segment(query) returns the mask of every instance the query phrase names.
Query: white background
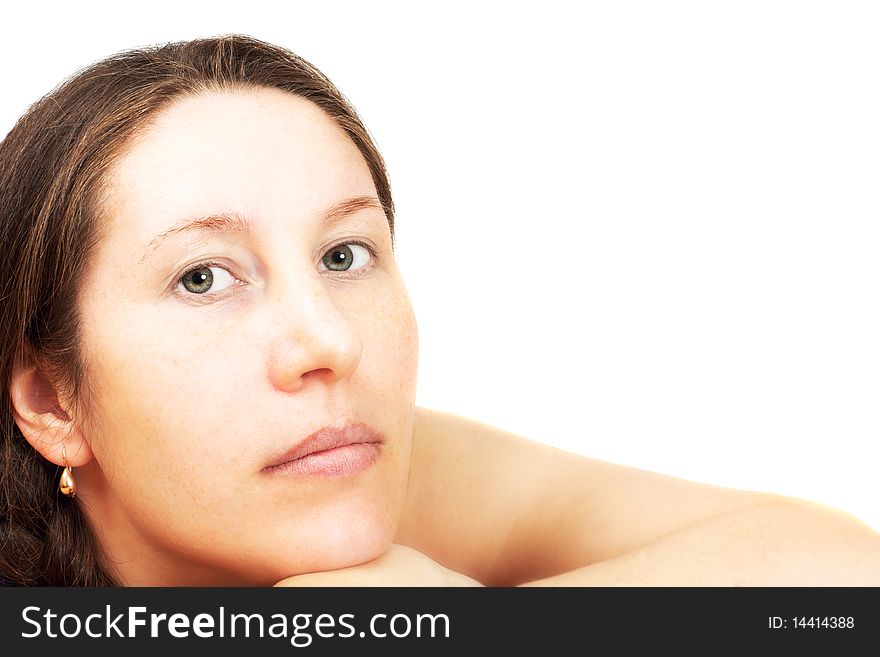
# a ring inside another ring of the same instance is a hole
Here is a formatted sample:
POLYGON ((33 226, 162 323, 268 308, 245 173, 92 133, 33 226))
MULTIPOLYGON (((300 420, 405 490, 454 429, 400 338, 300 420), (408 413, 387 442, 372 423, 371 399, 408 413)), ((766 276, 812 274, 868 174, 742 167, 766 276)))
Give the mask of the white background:
POLYGON ((229 32, 242 32, 289 48, 314 63, 353 101, 387 160, 398 210, 398 254, 419 317, 421 340, 419 404, 468 416, 588 456, 704 482, 806 498, 848 511, 880 530, 880 485, 877 481, 880 381, 878 283, 880 136, 880 22, 874 2, 547 2, 537 5, 504 3, 258 2, 152 2, 133 12, 123 3, 83 2, 5 10, 0 52, 0 134, 4 134, 28 105, 82 66, 124 48, 229 32))

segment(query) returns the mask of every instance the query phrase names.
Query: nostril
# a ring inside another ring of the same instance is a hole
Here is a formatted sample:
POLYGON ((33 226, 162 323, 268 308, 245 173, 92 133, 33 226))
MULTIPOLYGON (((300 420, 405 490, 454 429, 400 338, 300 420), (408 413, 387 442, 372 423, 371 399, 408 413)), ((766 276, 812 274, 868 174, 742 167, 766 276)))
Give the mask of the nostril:
POLYGON ((329 368, 318 368, 304 373, 302 376, 303 379, 315 378, 316 379, 322 379, 330 377, 335 376, 333 370, 329 368))

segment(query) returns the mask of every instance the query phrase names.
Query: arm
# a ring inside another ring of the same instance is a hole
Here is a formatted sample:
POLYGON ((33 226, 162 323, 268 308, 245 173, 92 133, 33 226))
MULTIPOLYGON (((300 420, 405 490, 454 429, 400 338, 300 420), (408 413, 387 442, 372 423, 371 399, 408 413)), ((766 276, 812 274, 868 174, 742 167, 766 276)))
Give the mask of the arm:
POLYGON ((858 521, 844 514, 809 503, 790 502, 760 506, 713 517, 677 531, 647 545, 616 557, 561 574, 528 582, 521 586, 880 586, 880 535, 858 521))
MULTIPOLYGON (((762 571, 780 574, 792 566, 779 555, 796 553, 806 562, 819 551, 829 559, 847 560, 851 548, 869 562, 878 535, 850 516, 785 496, 719 487, 609 463, 558 450, 473 421, 443 413, 418 409, 414 437, 412 482, 396 542, 415 548, 448 567, 490 586, 512 586, 527 583, 601 582, 608 577, 631 583, 666 577, 669 583, 693 582, 701 563, 706 575, 721 576, 735 559, 754 559, 768 551, 762 571), (847 542, 855 535, 855 548, 847 542), (813 532, 823 535, 820 543, 813 532)), ((750 563, 748 573, 741 569, 736 577, 759 577, 750 563)))
MULTIPOLYGON (((809 503, 781 502, 732 512, 698 522, 633 551, 564 573, 525 583, 521 586, 880 586, 880 535, 847 515, 809 503)), ((446 568, 416 550, 393 544, 388 552, 373 562, 337 571, 299 575, 279 582, 278 586, 479 586, 480 582, 446 568)))

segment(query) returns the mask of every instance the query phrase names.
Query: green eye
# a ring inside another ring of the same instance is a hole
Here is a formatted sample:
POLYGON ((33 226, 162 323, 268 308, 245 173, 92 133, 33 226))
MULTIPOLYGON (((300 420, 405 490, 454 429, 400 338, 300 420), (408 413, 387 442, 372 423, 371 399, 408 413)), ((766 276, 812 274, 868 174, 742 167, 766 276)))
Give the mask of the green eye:
POLYGON ((371 259, 372 255, 369 249, 362 245, 355 243, 343 243, 333 247, 325 253, 322 259, 323 267, 330 271, 339 271, 358 270, 368 265, 371 259))
POLYGON ((225 268, 205 265, 200 265, 186 272, 180 279, 180 284, 184 290, 190 293, 200 295, 204 294, 210 291, 217 292, 235 283, 231 274, 225 268), (223 286, 215 288, 215 282, 223 286))
POLYGON ((351 248, 347 245, 343 244, 335 247, 326 253, 322 260, 328 270, 339 271, 344 271, 349 269, 353 260, 353 256, 351 248))

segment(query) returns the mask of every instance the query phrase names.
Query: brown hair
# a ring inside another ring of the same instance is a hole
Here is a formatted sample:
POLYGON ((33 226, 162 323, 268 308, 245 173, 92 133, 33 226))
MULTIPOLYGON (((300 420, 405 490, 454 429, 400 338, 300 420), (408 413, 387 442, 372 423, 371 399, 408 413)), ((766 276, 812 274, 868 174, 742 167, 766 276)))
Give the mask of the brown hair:
POLYGON ((77 293, 83 268, 100 237, 100 198, 107 171, 138 129, 173 100, 214 89, 265 87, 285 90, 316 103, 346 132, 365 158, 393 234, 394 207, 383 159, 352 106, 326 77, 305 60, 284 49, 245 36, 227 35, 123 52, 84 69, 30 107, 0 145, 0 372, 4 408, 0 414, 0 583, 45 586, 66 585, 89 586, 116 585, 113 573, 104 561, 97 540, 75 498, 66 498, 57 490, 60 468, 45 459, 27 443, 12 416, 9 388, 15 362, 37 363, 55 385, 74 401, 83 399, 84 389, 78 336, 77 293))

